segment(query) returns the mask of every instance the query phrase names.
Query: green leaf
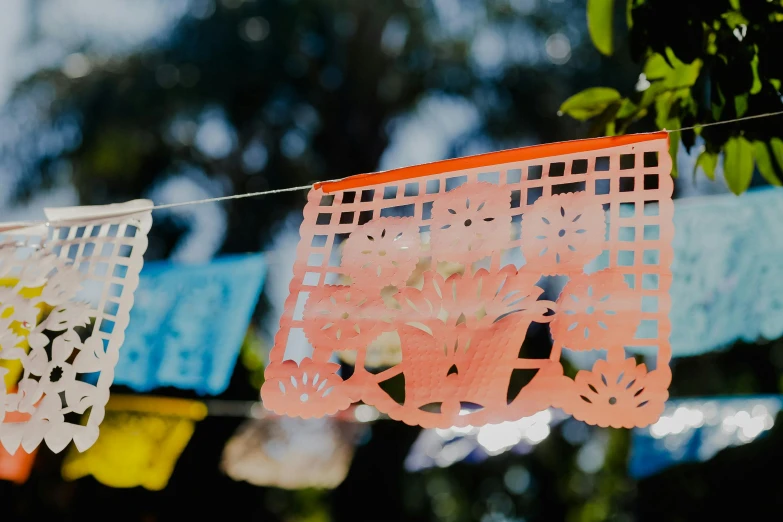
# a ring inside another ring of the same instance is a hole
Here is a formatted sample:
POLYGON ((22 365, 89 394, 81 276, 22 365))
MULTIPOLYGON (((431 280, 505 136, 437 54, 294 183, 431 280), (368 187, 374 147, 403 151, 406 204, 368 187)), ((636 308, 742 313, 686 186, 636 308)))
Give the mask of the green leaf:
POLYGON ((660 54, 656 53, 650 56, 645 64, 643 72, 649 81, 660 80, 665 88, 672 89, 692 87, 697 80, 703 63, 697 59, 690 64, 686 64, 679 60, 668 47, 665 52, 669 62, 660 54))
POLYGON ((602 113, 611 104, 621 99, 620 93, 614 89, 602 87, 589 88, 568 98, 560 107, 559 114, 566 114, 578 120, 583 121, 589 119, 602 113))
POLYGON ((698 156, 694 170, 694 175, 700 166, 704 173, 709 179, 714 181, 715 177, 715 169, 717 165, 718 155, 704 151, 698 156))
POLYGON ((772 78, 774 79, 770 79, 770 82, 775 89, 779 91, 781 87, 781 80, 772 78))
POLYGON ((721 88, 717 88, 717 92, 719 103, 712 103, 711 110, 713 118, 716 121, 720 120, 721 114, 725 105, 726 100, 720 89, 721 88))
POLYGON ((754 155, 756 164, 761 174, 768 183, 775 186, 780 186, 782 185, 780 180, 775 173, 773 162, 766 144, 761 141, 753 141, 754 151, 754 155))
POLYGON ((637 113, 639 108, 632 102, 628 98, 623 99, 622 103, 617 113, 616 118, 620 119, 627 118, 637 113))
POLYGON ((678 100, 674 92, 668 91, 663 93, 655 99, 656 120, 656 124, 659 129, 665 129, 670 130, 675 129, 679 129, 681 126, 679 118, 679 107, 678 100))
POLYGON ((746 112, 748 108, 748 94, 742 94, 744 95, 735 96, 734 100, 735 104, 735 108, 737 117, 742 117, 746 112))
POLYGON ((734 29, 742 25, 748 26, 749 24, 748 20, 739 12, 735 10, 723 14, 722 16, 726 21, 729 28, 734 29))
POLYGON ((740 9, 740 0, 730 0, 730 4, 733 9, 737 11, 741 10, 740 9))
POLYGON ((777 163, 781 170, 783 170, 783 141, 779 138, 772 138, 769 143, 770 148, 777 163))
POLYGON ((761 91, 762 85, 759 75, 758 70, 758 65, 759 61, 758 54, 756 54, 751 62, 751 66, 753 75, 753 83, 749 93, 752 95, 756 94, 761 91))
POLYGON ((738 195, 744 192, 749 187, 752 177, 754 164, 753 157, 753 146, 748 140, 743 137, 734 137, 729 139, 725 146, 724 171, 724 176, 729 189, 734 193, 738 195))
POLYGON ((653 82, 647 89, 643 91, 641 99, 639 103, 640 107, 644 108, 648 107, 653 104, 662 93, 666 92, 666 90, 661 82, 653 82))
POLYGON ((633 21, 632 12, 633 8, 634 0, 627 0, 626 5, 626 20, 627 26, 629 30, 633 27, 633 21))
POLYGON ((644 66, 643 71, 648 80, 662 79, 667 75, 671 68, 661 54, 655 53, 650 56, 644 66))
POLYGON ((707 41, 706 52, 710 55, 715 55, 718 49, 717 44, 717 35, 715 32, 711 32, 708 34, 707 41))
POLYGON ((596 137, 604 135, 613 135, 615 130, 614 122, 617 113, 620 108, 621 104, 619 101, 611 104, 599 115, 593 119, 592 123, 588 132, 588 137, 596 137))
MULTIPOLYGON (((671 177, 677 178, 678 174, 677 163, 677 156, 680 140, 680 132, 671 132, 669 135, 669 152, 672 162, 671 177)), ((679 128, 679 120, 672 120, 676 124, 675 128, 679 128)))
POLYGON ((596 48, 604 55, 611 55, 613 50, 613 6, 614 0, 587 0, 587 23, 590 36, 596 48))

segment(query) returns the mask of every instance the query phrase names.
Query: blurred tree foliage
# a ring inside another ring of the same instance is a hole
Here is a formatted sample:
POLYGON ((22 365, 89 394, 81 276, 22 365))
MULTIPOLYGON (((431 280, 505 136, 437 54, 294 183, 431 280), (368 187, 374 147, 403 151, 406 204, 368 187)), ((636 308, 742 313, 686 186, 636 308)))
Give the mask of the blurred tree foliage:
MULTIPOLYGON (((73 67, 41 70, 20 84, 0 117, 15 139, 0 142, 0 168, 17 173, 16 196, 28 197, 52 185, 74 183, 82 204, 101 204, 148 195, 164 181, 184 176, 204 185, 214 195, 288 187, 375 170, 400 120, 431 94, 462 100, 476 109, 478 125, 451 145, 448 155, 583 137, 589 125, 554 117, 562 100, 575 91, 609 83, 594 105, 574 102, 570 111, 583 120, 609 113, 634 104, 641 126, 646 121, 639 100, 621 101, 619 93, 637 81, 638 69, 623 52, 602 58, 589 41, 584 1, 486 0, 429 1, 425 0, 192 0, 190 11, 169 34, 126 56, 106 56, 89 44, 68 59, 73 67)), ((359 447, 347 480, 333 492, 291 492, 236 483, 219 472, 220 452, 241 420, 210 417, 199 424, 165 491, 111 490, 88 478, 65 484, 59 477, 60 456, 40 451, 32 479, 23 487, 0 483, 3 521, 53 519, 182 520, 215 516, 270 521, 463 521, 502 522, 630 520, 634 513, 655 513, 658 520, 676 520, 683 505, 704 503, 713 472, 673 470, 638 486, 626 477, 625 462, 630 432, 593 428, 576 421, 565 421, 529 455, 504 454, 479 465, 461 464, 414 474, 405 473, 402 463, 419 429, 393 421, 376 422, 371 439, 359 447), (587 446, 601 457, 586 468, 582 462, 587 446)), ((771 365, 770 348, 744 347, 676 364, 672 394, 777 393, 780 366, 771 365)), ((302 193, 225 203, 228 223, 222 252, 258 251, 265 245, 280 218, 304 205, 302 193)), ((664 82, 673 107, 687 106, 683 85, 709 68, 699 65, 669 39, 689 38, 678 25, 664 45, 652 48, 661 58, 647 57, 640 43, 633 43, 634 57, 647 59, 650 84, 664 82)), ((249 332, 240 364, 223 399, 254 399, 261 379, 258 339, 249 332)), ((698 11, 689 2, 648 1, 657 8, 647 15, 639 2, 633 3, 634 30, 659 31, 654 18, 664 16, 667 29, 681 22, 673 14, 691 17, 716 11, 719 0, 698 11)), ((187 227, 156 213, 148 258, 168 257, 187 227)), ((526 340, 527 350, 546 352, 551 342, 543 329, 526 340)), ((759 53, 759 78, 779 77, 768 71, 778 66, 759 53)), ((762 112, 762 90, 748 97, 747 115, 762 112)), ((770 134, 751 134, 752 124, 743 139, 768 143, 770 134)), ((589 23, 593 35, 601 20, 618 19, 605 13, 589 23)), ((600 44, 623 47, 623 33, 600 44)), ((157 394, 195 397, 179 390, 164 389, 157 394)), ((739 127, 714 127, 714 131, 738 133, 739 127)), ((757 37, 749 25, 743 46, 757 37)), ((754 465, 765 464, 764 455, 755 455, 754 465)), ((745 453, 728 464, 735 470, 745 453)), ((686 112, 674 112, 687 125, 686 112)), ((726 99, 735 91, 720 89, 726 99)), ((728 101, 722 110, 737 110, 728 101)))
MULTIPOLYGON (((104 57, 89 47, 82 51, 89 63, 89 73, 77 78, 57 68, 40 71, 19 85, 6 113, 26 112, 37 116, 25 139, 9 143, 4 152, 20 175, 19 196, 55 182, 63 172, 70 172, 83 204, 97 204, 143 195, 163 179, 187 171, 218 180, 221 194, 290 187, 375 170, 398 117, 410 111, 423 96, 434 93, 466 100, 477 109, 480 121, 473 134, 454 144, 451 154, 580 137, 580 127, 553 117, 561 99, 574 89, 594 84, 610 70, 627 80, 633 75, 631 64, 616 60, 600 60, 589 44, 579 45, 581 18, 567 4, 494 1, 484 4, 466 0, 458 2, 471 12, 450 14, 423 0, 356 2, 346 0, 214 1, 195 0, 192 10, 162 42, 126 57, 104 57), (554 64, 544 50, 547 38, 558 31, 571 36, 566 63, 554 64), (223 147, 199 146, 205 129, 226 132, 229 140, 223 147), (41 147, 42 128, 59 132, 59 147, 41 147), (476 53, 477 41, 487 42, 489 52, 476 53)), ((230 204, 225 251, 257 250, 268 236, 269 224, 303 202, 302 194, 290 194, 264 200, 241 200, 230 204), (249 240, 248 230, 261 232, 249 240)), ((151 257, 165 257, 173 243, 169 237, 158 243, 153 229, 151 257)))
MULTIPOLYGON (((41 70, 20 83, 0 116, 15 131, 16 140, 0 141, 0 166, 19 174, 14 196, 25 198, 62 183, 75 185, 82 204, 101 204, 149 195, 166 180, 185 176, 218 195, 288 187, 375 170, 401 120, 429 96, 444 97, 472 107, 479 118, 475 126, 451 143, 447 155, 475 153, 498 148, 584 137, 584 126, 554 117, 561 100, 572 92, 614 77, 618 88, 635 77, 634 65, 623 57, 601 58, 585 36, 584 2, 377 0, 362 2, 344 0, 192 0, 190 11, 171 31, 140 50, 124 56, 106 56, 93 43, 72 51, 64 66, 41 70)), ((71 484, 59 481, 59 457, 42 452, 33 479, 22 488, 0 487, 0 498, 12 496, 17 518, 70 516, 127 507, 122 516, 129 520, 159 520, 233 511, 256 519, 293 521, 338 520, 481 520, 491 515, 553 521, 581 511, 585 495, 595 494, 589 487, 571 493, 568 473, 581 442, 568 443, 556 433, 535 456, 500 459, 479 470, 467 465, 413 476, 404 471, 402 463, 419 429, 387 420, 375 424, 371 440, 359 448, 347 481, 334 492, 289 492, 234 483, 217 470, 222 446, 240 421, 211 417, 200 423, 165 492, 108 490, 90 478, 71 484), (509 465, 531 475, 529 490, 510 493, 502 479, 509 465), (218 512, 193 499, 219 498, 222 506, 218 512)), ((304 204, 303 193, 225 203, 228 223, 222 253, 260 250, 274 232, 274 224, 304 204)), ((242 359, 223 398, 253 399, 261 378, 256 338, 249 333, 242 359)), ((189 226, 159 213, 150 234, 149 259, 168 257, 189 226)), ((186 392, 166 388, 155 393, 192 397, 186 392)), ((545 352, 550 340, 541 335, 534 342, 545 352)))
POLYGON ((779 186, 783 172, 783 147, 780 118, 751 120, 737 124, 703 127, 697 125, 783 110, 781 95, 783 68, 779 53, 783 46, 783 3, 779 0, 715 0, 700 2, 683 2, 675 0, 628 0, 624 2, 609 0, 591 0, 586 4, 590 33, 597 48, 604 54, 613 53, 614 11, 625 8, 628 31, 628 47, 632 60, 642 64, 642 72, 634 88, 630 84, 619 90, 591 87, 567 99, 560 108, 561 112, 580 120, 591 120, 593 134, 621 134, 637 128, 649 129, 653 125, 659 129, 697 128, 671 134, 671 153, 675 157, 680 141, 689 153, 699 135, 703 139, 704 147, 697 160, 697 166, 712 180, 720 152, 724 153, 725 177, 730 189, 739 195, 750 186, 754 164, 767 182, 779 186))

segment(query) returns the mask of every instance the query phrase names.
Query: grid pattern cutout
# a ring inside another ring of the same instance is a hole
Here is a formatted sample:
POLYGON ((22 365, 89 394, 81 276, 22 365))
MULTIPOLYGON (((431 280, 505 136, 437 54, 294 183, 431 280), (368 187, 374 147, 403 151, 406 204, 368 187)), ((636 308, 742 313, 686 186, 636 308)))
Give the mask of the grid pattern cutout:
MULTIPOLYGON (((44 290, 32 301, 15 300, 14 313, 31 304, 43 306, 51 311, 38 317, 35 324, 28 324, 25 337, 30 347, 12 356, 21 360, 24 370, 16 393, 8 395, 4 410, 18 412, 17 417, 27 417, 26 421, 0 424, 0 441, 9 452, 14 453, 20 445, 29 453, 44 439, 53 451, 61 451, 72 439, 80 451, 87 450, 97 439, 126 328, 147 244, 147 234, 151 225, 150 210, 134 211, 140 208, 151 207, 151 202, 142 200, 105 207, 81 207, 46 211, 51 225, 10 231, 0 236, 3 247, 9 249, 15 266, 3 266, 4 277, 19 277, 14 290, 34 286, 27 274, 41 264, 35 284, 44 290), (81 211, 87 215, 105 212, 113 217, 74 219, 81 211)), ((0 358, 11 358, 10 346, 4 346, 0 358)))
MULTIPOLYGON (((487 155, 486 166, 429 175, 372 185, 372 175, 366 178, 367 186, 329 192, 340 187, 325 186, 309 192, 290 292, 271 356, 272 365, 292 358, 292 345, 302 342, 301 332, 305 326, 302 310, 312 290, 344 282, 346 274, 341 265, 341 244, 361 225, 379 217, 408 216, 417 221, 423 242, 429 242, 433 203, 450 191, 467 184, 489 183, 510 191, 511 236, 504 248, 488 252, 490 267, 496 269, 510 262, 522 272, 531 267, 521 260, 523 217, 539 202, 560 194, 583 193, 591 204, 600 204, 605 212, 606 234, 602 253, 586 267, 586 271, 607 271, 621 275, 641 304, 637 314, 643 325, 639 335, 623 344, 627 352, 642 351, 655 361, 663 395, 670 379, 668 365, 670 358, 668 309, 671 272, 673 225, 671 165, 667 137, 656 134, 645 140, 623 146, 601 147, 607 140, 587 140, 581 152, 492 164, 492 155, 487 155)), ((576 412, 582 405, 570 407, 553 396, 549 404, 538 403, 514 408, 511 403, 506 414, 483 412, 462 415, 457 424, 478 423, 517 417, 550 405, 557 405, 581 418, 576 412)), ((393 417, 426 426, 450 426, 453 421, 407 415, 405 404, 375 404, 393 417)), ((516 368, 543 368, 560 359, 562 346, 556 339, 549 359, 516 359, 516 368)), ((350 398, 373 402, 375 395, 351 386, 350 398)), ((310 356, 316 361, 327 361, 333 350, 317 347, 310 356)), ((401 371, 392 368, 374 376, 374 386, 401 371)), ((599 424, 617 424, 593 419, 584 419, 599 424)), ((633 424, 650 423, 646 420, 634 420, 633 424)), ((569 387, 562 380, 555 387, 569 387)), ((589 397, 575 393, 589 404, 589 397)), ((307 411, 305 415, 328 413, 307 411)))

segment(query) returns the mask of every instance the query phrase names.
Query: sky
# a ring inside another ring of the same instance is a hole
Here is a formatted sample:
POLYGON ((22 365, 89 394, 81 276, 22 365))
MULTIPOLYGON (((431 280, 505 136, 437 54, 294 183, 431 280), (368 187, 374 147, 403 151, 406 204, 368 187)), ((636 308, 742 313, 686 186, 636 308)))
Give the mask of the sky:
POLYGON ((16 48, 23 33, 24 23, 25 17, 23 8, 24 0, 5 0, 3 7, 3 16, 0 16, 0 105, 6 100, 14 81, 13 55, 16 48))
MULTIPOLYGON (((0 111, 15 82, 42 66, 63 67, 77 63, 75 50, 87 44, 93 52, 117 55, 130 52, 165 37, 168 28, 191 9, 201 9, 212 0, 39 0, 39 40, 34 45, 27 34, 34 0, 3 0, 3 14, 0 18, 0 111)), ((465 99, 433 93, 422 98, 413 110, 391 122, 390 144, 380 159, 378 169, 384 170, 439 160, 449 156, 453 142, 476 132, 480 117, 475 106, 465 99)), ((226 226, 225 210, 218 203, 178 209, 171 213, 190 227, 173 253, 173 258, 182 262, 204 262, 219 252, 226 226)), ((171 172, 147 195, 157 203, 167 203, 225 195, 219 183, 214 183, 198 172, 171 172)), ((281 228, 271 248, 280 253, 270 267, 270 302, 282 305, 291 275, 292 258, 298 235, 296 222, 300 216, 291 216, 281 228)), ((0 207, 0 220, 10 221, 42 218, 42 207, 76 205, 78 200, 74 188, 64 185, 36 195, 25 205, 0 207)), ((695 178, 691 175, 698 151, 698 146, 691 155, 682 153, 678 156, 680 197, 726 192, 725 184, 708 182, 702 174, 695 178)), ((441 30, 459 33, 465 22, 458 0, 435 0, 441 30)), ((489 34, 474 41, 473 57, 479 67, 492 67, 490 57, 504 54, 497 49, 498 39, 489 34)), ((210 140, 204 147, 217 146, 231 138, 218 126, 205 126, 210 140)), ((392 33, 383 35, 389 46, 406 37, 406 27, 400 26, 392 33)), ((512 0, 513 8, 526 13, 535 6, 535 0, 512 0)), ((270 321, 276 323, 280 309, 271 313, 270 321)), ((492 144, 476 143, 483 150, 492 144)))
POLYGON ((87 42, 102 53, 120 53, 127 52, 165 33, 167 27, 185 13, 190 4, 189 0, 93 0, 3 0, 2 13, 0 20, 0 103, 7 99, 14 82, 44 65, 57 65, 62 62, 66 55, 87 42), (41 40, 33 46, 28 33, 29 21, 36 5, 39 5, 38 18, 41 40))

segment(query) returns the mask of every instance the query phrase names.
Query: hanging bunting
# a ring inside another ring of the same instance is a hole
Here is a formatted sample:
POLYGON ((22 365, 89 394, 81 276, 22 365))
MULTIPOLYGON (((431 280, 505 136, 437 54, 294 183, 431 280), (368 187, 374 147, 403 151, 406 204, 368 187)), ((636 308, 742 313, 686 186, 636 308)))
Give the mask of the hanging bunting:
POLYGON ((24 451, 18 451, 13 455, 9 454, 6 450, 0 447, 0 481, 9 481, 18 484, 24 484, 28 479, 31 473, 37 449, 29 454, 24 451))
POLYGON ((127 396, 113 396, 107 407, 106 418, 101 428, 102 433, 96 444, 83 454, 71 448, 62 464, 62 475, 64 479, 71 481, 90 475, 103 484, 115 488, 128 488, 140 486, 153 491, 161 490, 166 487, 179 457, 187 445, 195 429, 195 422, 203 419, 207 413, 206 405, 196 401, 155 397, 127 396))
POLYGON ((116 382, 143 392, 167 386, 196 390, 200 394, 220 395, 227 387, 264 281, 266 266, 263 255, 241 255, 224 257, 203 265, 186 265, 167 262, 148 263, 141 275, 131 319, 115 375, 116 382))
POLYGON ((13 455, 20 446, 30 454, 44 439, 51 451, 60 452, 71 440, 81 452, 90 447, 97 438, 130 312, 151 224, 151 201, 139 200, 122 204, 44 210, 49 224, 25 228, 4 227, 0 235, 0 291, 0 360, 20 362, 23 369, 17 392, 0 394, 0 443, 13 455), (31 415, 26 422, 2 422, 5 412, 18 412, 31 415), (82 414, 89 410, 88 420, 84 425, 73 423, 69 414, 82 414))
POLYGON ((669 401, 664 413, 656 423, 648 427, 633 430, 631 453, 629 461, 629 475, 637 479, 641 479, 681 463, 707 461, 724 448, 746 444, 762 436, 773 427, 776 416, 783 406, 783 396, 759 396, 757 397, 692 399, 669 401))
POLYGON ((740 197, 732 195, 678 200, 675 205, 674 221, 677 232, 674 238, 673 280, 671 288, 672 308, 671 344, 673 356, 691 356, 729 346, 737 340, 754 342, 761 338, 776 339, 783 335, 783 238, 778 230, 783 218, 783 189, 772 188, 748 192, 740 197))
POLYGON ((228 476, 237 481, 244 481, 257 486, 268 486, 286 489, 303 489, 308 488, 333 489, 344 481, 352 460, 355 446, 367 427, 345 416, 338 418, 330 417, 315 419, 305 419, 268 415, 263 418, 250 420, 242 424, 226 445, 223 454, 221 468, 228 476))
POLYGON ((673 205, 667 134, 660 133, 562 143, 512 150, 350 178, 318 185, 309 193, 291 287, 261 391, 265 406, 278 413, 309 418, 335 413, 360 400, 399 420, 428 427, 474 426, 516 420, 555 405, 587 423, 618 427, 644 426, 656 421, 664 406, 671 377, 668 319, 673 205), (398 337, 401 350, 400 363, 380 372, 366 369, 368 347, 386 333, 398 337), (555 344, 548 359, 531 359, 519 354, 529 324, 548 323, 555 344), (564 376, 559 357, 563 350, 604 350, 604 358, 572 379, 564 376), (541 276, 567 277, 568 281, 557 302, 541 300, 541 276), (351 352, 356 368, 346 381, 330 358, 337 352, 351 352), (531 374, 530 382, 511 398, 508 385, 515 371, 531 374), (310 357, 293 359, 286 348, 300 344, 303 338, 311 345, 310 357), (627 349, 645 348, 656 368, 637 362, 627 349), (653 334, 637 335, 638 327, 653 328, 653 334))
MULTIPOLYGON (((17 452, 13 455, 7 452, 4 448, 0 447, 0 480, 9 481, 18 484, 24 484, 30 476, 37 451, 36 449, 29 453, 23 450, 17 452)), ((29 420, 30 415, 17 412, 10 412, 5 415, 5 422, 23 422, 29 420)), ((3 370, 0 370, 1 375, 3 370)))
MULTIPOLYGON (((367 346, 365 351, 364 364, 365 368, 385 368, 397 365, 402 361, 402 353, 399 338, 391 332, 385 332, 367 346)), ((356 352, 352 351, 341 351, 336 353, 339 360, 350 365, 356 365, 356 352)))
POLYGON ((485 460, 489 457, 498 455, 509 451, 519 454, 526 454, 550 435, 550 428, 562 421, 566 416, 558 409, 548 409, 515 421, 508 421, 498 424, 489 424, 479 427, 472 426, 422 430, 406 457, 405 464, 406 471, 413 472, 436 467, 445 468, 459 462, 477 463, 485 460))

